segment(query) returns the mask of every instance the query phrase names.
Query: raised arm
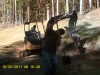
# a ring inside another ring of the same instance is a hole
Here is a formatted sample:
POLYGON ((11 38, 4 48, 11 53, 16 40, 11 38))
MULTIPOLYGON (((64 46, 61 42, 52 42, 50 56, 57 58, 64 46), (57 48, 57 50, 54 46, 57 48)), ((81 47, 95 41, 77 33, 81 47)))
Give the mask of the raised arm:
POLYGON ((53 24, 54 25, 59 21, 54 18, 56 17, 51 17, 51 18, 48 22, 47 26, 47 30, 49 30, 53 28, 53 24))

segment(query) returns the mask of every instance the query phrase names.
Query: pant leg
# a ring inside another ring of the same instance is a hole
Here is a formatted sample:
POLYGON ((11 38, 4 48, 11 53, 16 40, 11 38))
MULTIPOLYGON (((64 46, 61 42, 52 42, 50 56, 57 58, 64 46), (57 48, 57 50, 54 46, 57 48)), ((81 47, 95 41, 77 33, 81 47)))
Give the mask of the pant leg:
POLYGON ((56 69, 57 71, 58 63, 58 58, 56 54, 51 54, 51 62, 52 66, 51 71, 53 73, 55 73, 56 69))
POLYGON ((42 60, 43 62, 45 75, 50 75, 51 71, 50 72, 51 68, 50 57, 49 53, 43 50, 42 53, 42 60))

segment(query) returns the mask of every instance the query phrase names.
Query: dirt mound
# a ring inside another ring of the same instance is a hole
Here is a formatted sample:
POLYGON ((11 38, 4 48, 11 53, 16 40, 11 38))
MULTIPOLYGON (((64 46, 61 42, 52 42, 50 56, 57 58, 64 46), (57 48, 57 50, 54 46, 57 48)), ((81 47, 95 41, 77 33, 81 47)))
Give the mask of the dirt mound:
POLYGON ((91 20, 100 20, 100 8, 98 8, 94 10, 89 12, 90 13, 85 14, 84 18, 91 20))

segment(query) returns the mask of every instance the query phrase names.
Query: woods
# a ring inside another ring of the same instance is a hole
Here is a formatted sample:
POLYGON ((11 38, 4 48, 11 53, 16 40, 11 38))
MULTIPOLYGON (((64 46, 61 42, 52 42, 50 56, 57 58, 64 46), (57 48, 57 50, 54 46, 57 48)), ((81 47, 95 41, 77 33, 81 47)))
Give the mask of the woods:
POLYGON ((72 10, 76 10, 80 14, 82 15, 86 13, 99 7, 100 7, 100 0, 0 0, 1 1, 0 6, 1 6, 0 9, 0 22, 2 22, 2 24, 7 24, 7 27, 11 27, 15 25, 20 25, 27 21, 33 22, 37 20, 38 21, 42 21, 42 19, 47 20, 47 7, 49 7, 49 15, 48 15, 50 19, 51 16, 55 16, 59 14, 68 13, 72 12, 72 10))

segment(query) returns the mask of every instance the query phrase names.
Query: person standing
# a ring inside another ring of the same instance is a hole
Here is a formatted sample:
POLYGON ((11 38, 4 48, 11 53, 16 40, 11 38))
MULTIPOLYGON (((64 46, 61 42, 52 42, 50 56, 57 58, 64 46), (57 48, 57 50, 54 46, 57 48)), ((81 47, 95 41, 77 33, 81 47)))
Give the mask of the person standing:
POLYGON ((56 17, 51 17, 51 18, 48 22, 46 31, 44 39, 44 43, 42 53, 43 62, 45 75, 57 75, 55 73, 57 69, 58 63, 58 58, 56 54, 57 46, 60 44, 61 36, 62 35, 65 33, 64 29, 59 29, 55 31, 54 29, 53 31, 53 27, 58 21, 54 18, 56 17))
POLYGON ((76 25, 78 17, 77 14, 77 12, 75 10, 71 13, 73 14, 68 15, 67 18, 71 18, 69 20, 69 27, 70 35, 74 32, 75 32, 76 25))

